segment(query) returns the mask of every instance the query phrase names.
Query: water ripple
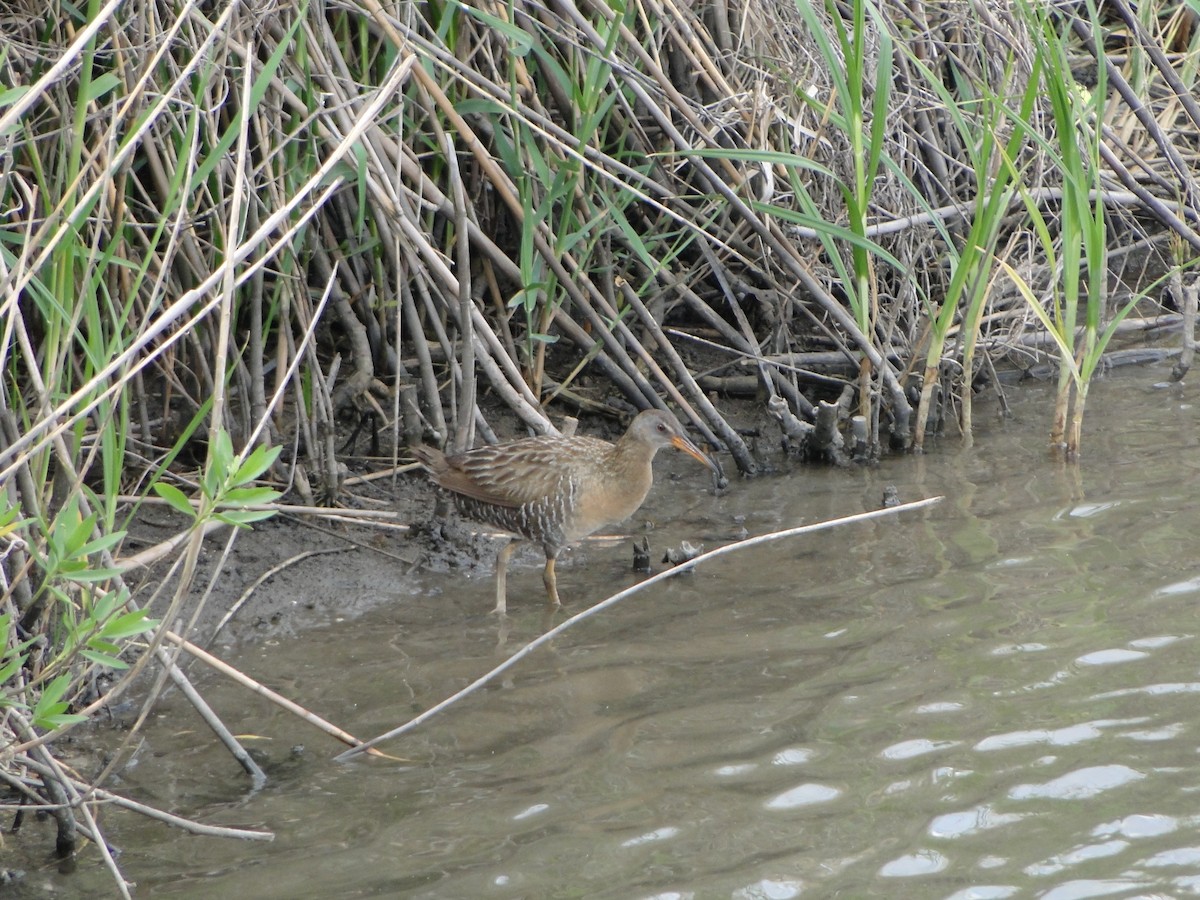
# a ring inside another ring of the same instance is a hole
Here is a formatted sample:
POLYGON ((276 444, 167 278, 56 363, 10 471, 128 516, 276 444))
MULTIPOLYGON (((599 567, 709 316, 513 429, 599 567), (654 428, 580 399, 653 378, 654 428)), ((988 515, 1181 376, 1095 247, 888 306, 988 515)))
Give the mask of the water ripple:
POLYGON ((1041 900, 1084 900, 1090 898, 1113 895, 1146 887, 1148 883, 1122 879, 1093 880, 1076 880, 1059 885, 1040 895, 1041 900))
POLYGON ((1026 818, 1026 814, 1004 813, 997 813, 990 805, 984 804, 968 810, 938 816, 931 823, 928 830, 931 837, 947 839, 954 839, 1016 822, 1026 818))
POLYGON ((973 749, 980 752, 987 752, 1041 744, 1047 744, 1053 746, 1069 746, 1096 739, 1103 733, 1097 723, 1082 723, 1077 725, 1051 730, 1042 729, 1010 732, 1005 734, 994 735, 983 739, 976 744, 973 749))
POLYGON ((803 891, 803 885, 800 881, 790 880, 785 881, 779 880, 765 879, 756 883, 737 890, 732 894, 733 900, 790 900, 801 895, 803 891))
POLYGON ((1149 654, 1143 651, 1121 648, 1111 648, 1086 654, 1077 658, 1075 663, 1082 665, 1097 666, 1128 662, 1146 658, 1149 654))
POLYGON ((920 714, 937 714, 961 711, 967 707, 964 703, 952 701, 942 701, 929 703, 918 706, 915 711, 920 714))
POLYGON ((911 877, 927 875, 945 870, 949 864, 949 860, 941 854, 933 850, 923 849, 915 853, 902 856, 885 864, 879 871, 880 877, 911 877))
POLYGON ((790 789, 770 799, 765 805, 767 809, 778 810, 791 809, 833 801, 843 793, 838 789, 826 785, 807 783, 790 789))
POLYGON ((1044 862, 1025 867, 1026 873, 1035 876, 1047 876, 1057 874, 1069 867, 1076 866, 1089 861, 1117 855, 1129 847, 1129 842, 1124 840, 1113 840, 1102 843, 1083 846, 1055 856, 1044 862))
POLYGON ((1187 847, 1183 848, 1176 848, 1160 852, 1142 862, 1141 865, 1150 868, 1155 868, 1175 866, 1186 866, 1193 869, 1200 867, 1200 847, 1187 847))
POLYGON ((789 748, 777 753, 772 759, 772 765, 785 766, 801 765, 811 760, 814 754, 812 750, 805 748, 789 748))
POLYGON ((1140 648, 1156 649, 1167 646, 1180 641, 1191 639, 1193 635, 1186 634, 1182 635, 1166 635, 1142 638, 1133 640, 1129 642, 1129 646, 1140 648))
POLYGON ((620 846, 625 847, 634 847, 667 839, 677 836, 680 832, 679 828, 671 826, 665 826, 642 834, 622 842, 620 846))
POLYGON ((1125 765, 1111 765, 1086 767, 1041 784, 1024 784, 1013 787, 1009 792, 1009 798, 1017 800, 1041 798, 1078 800, 1092 797, 1104 792, 1144 779, 1145 775, 1125 765))
POLYGON ((946 900, 1002 900, 1016 895, 1019 889, 1013 886, 999 885, 979 885, 960 890, 949 896, 946 900))
POLYGON ((1200 693, 1200 682, 1178 682, 1174 683, 1162 683, 1130 688, 1119 689, 1094 695, 1091 699, 1096 700, 1102 700, 1138 694, 1157 695, 1200 693))
POLYGON ((1048 649, 1048 645, 1038 642, 1027 642, 1019 644, 1007 644, 994 648, 989 652, 994 656, 1007 656, 1022 653, 1042 652, 1048 649))
POLYGON ((1116 508, 1121 504, 1117 502, 1101 502, 1089 503, 1083 502, 1064 510, 1055 518, 1060 519, 1064 517, 1075 519, 1090 518, 1116 508))
POLYGON ((1183 734, 1186 730, 1186 726, 1182 723, 1177 722, 1165 725, 1155 729, 1142 730, 1123 732, 1120 736, 1130 740, 1145 742, 1155 742, 1172 740, 1183 734))
POLYGON ((1157 589, 1152 596, 1161 597, 1176 596, 1200 592, 1200 576, 1191 578, 1170 584, 1157 589))
POLYGON ((1174 832, 1181 826, 1177 817, 1157 814, 1134 814, 1117 821, 1100 825, 1093 830, 1093 834, 1098 837, 1106 837, 1110 835, 1119 834, 1129 838, 1155 837, 1174 832))
POLYGON ((537 803, 530 806, 513 816, 513 821, 518 821, 544 812, 550 808, 548 804, 544 803, 537 803))
POLYGON ((894 744, 881 751, 880 755, 888 759, 897 760, 908 759, 952 748, 961 745, 962 741, 954 740, 943 740, 937 741, 926 739, 913 739, 894 744))

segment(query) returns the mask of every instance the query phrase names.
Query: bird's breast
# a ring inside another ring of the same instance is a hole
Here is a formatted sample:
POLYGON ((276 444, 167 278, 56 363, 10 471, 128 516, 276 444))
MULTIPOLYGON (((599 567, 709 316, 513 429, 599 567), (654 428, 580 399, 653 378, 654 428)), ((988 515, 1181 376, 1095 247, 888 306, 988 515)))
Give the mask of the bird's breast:
POLYGON ((641 506, 649 492, 652 482, 652 472, 649 466, 631 471, 613 471, 600 478, 592 479, 579 484, 575 493, 575 508, 571 517, 569 533, 565 536, 568 541, 578 540, 605 526, 625 520, 641 506))

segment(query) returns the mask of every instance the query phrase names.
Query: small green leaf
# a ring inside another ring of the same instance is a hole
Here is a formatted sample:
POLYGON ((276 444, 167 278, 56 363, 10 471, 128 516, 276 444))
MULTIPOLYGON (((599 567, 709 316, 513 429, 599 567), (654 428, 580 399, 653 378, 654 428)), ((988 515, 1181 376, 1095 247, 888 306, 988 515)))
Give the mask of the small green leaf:
POLYGON ((224 476, 223 470, 219 470, 217 464, 213 463, 204 472, 201 481, 201 490, 204 496, 209 499, 213 499, 219 494, 224 476))
POLYGON ((282 448, 278 446, 269 448, 258 446, 239 467, 233 479, 234 483, 241 484, 255 480, 273 465, 282 448))
POLYGON ((268 487, 234 487, 224 493, 221 499, 225 504, 241 506, 255 504, 264 504, 273 502, 281 496, 280 492, 268 487))
POLYGON ((23 97, 29 90, 29 86, 12 87, 0 92, 0 109, 15 103, 23 97))
POLYGON ((42 694, 35 706, 32 715, 34 726, 46 729, 51 729, 64 724, 86 721, 86 717, 64 714, 69 704, 61 699, 71 686, 71 676, 66 672, 57 677, 43 688, 42 694))
POLYGON ((232 440, 228 432, 220 428, 212 437, 210 446, 212 467, 216 470, 220 479, 227 477, 232 467, 234 456, 232 440))
MULTIPOLYGON (((63 540, 60 545, 62 554, 67 557, 75 557, 79 555, 83 547, 88 543, 95 528, 96 518, 94 514, 69 524, 64 523, 67 529, 63 536, 63 540)), ((78 513, 73 502, 66 518, 68 522, 78 513)))
POLYGON ((33 722, 35 726, 49 731, 67 724, 79 724, 87 721, 87 717, 79 714, 53 713, 42 715, 33 715, 33 722))
POLYGON ((71 558, 61 560, 57 568, 56 574, 64 577, 71 578, 78 574, 83 574, 88 570, 86 560, 71 558))
POLYGON ((93 101, 97 100, 118 87, 121 83, 118 77, 114 74, 110 72, 102 75, 91 83, 90 87, 88 100, 93 101))
POLYGON ((110 640, 116 640, 136 636, 151 631, 159 624, 158 620, 147 617, 148 611, 144 609, 139 609, 118 616, 105 623, 101 631, 102 636, 110 640))
POLYGON ((195 517, 196 511, 181 490, 173 485, 157 481, 153 486, 156 493, 174 509, 191 518, 195 517))
POLYGON ((24 654, 14 654, 2 665, 0 665, 0 685, 2 685, 10 679, 21 667, 24 663, 26 658, 24 654))
POLYGON ((692 156, 763 164, 807 170, 831 179, 836 179, 836 175, 833 171, 817 162, 797 154, 779 151, 750 149, 738 149, 715 147, 707 148, 692 148, 683 153, 674 149, 665 153, 656 153, 655 156, 672 155, 692 156))
POLYGON ((508 308, 523 307, 527 309, 534 309, 540 296, 545 293, 549 286, 545 281, 532 282, 517 292, 508 302, 508 308))
POLYGON ((121 653, 121 648, 118 646, 97 636, 94 636, 87 641, 87 648, 95 652, 115 655, 121 653))
POLYGON ((17 506, 10 506, 0 511, 0 538, 5 537, 29 520, 16 520, 19 510, 17 506))
POLYGON ((127 589, 118 591, 101 592, 92 598, 90 606, 91 616, 98 621, 104 621, 116 612, 118 601, 123 605, 128 595, 127 589))
MULTIPOLYGON (((111 655, 96 651, 86 649, 81 651, 81 655, 90 661, 101 667, 110 669, 123 670, 129 668, 128 664, 116 657, 111 655)), ((84 716, 79 718, 84 721, 84 716)))
POLYGON ((533 49, 533 37, 512 23, 477 8, 461 4, 460 8, 469 15, 477 19, 508 38, 511 43, 510 52, 519 57, 524 57, 533 49))
POLYGON ((269 518, 275 515, 275 510, 247 510, 235 511, 225 510, 215 513, 214 517, 224 523, 241 527, 246 527, 251 523, 269 518))
POLYGON ((357 175, 357 171, 348 163, 343 159, 335 162, 319 181, 319 187, 323 188, 346 181, 352 181, 357 175))
POLYGON ((76 583, 91 584, 103 582, 121 575, 121 570, 113 568, 89 568, 85 566, 81 568, 73 568, 70 572, 65 569, 59 573, 62 578, 76 583))
POLYGON ((48 705, 52 705, 59 702, 70 686, 71 678, 69 674, 63 673, 58 676, 43 688, 42 694, 39 703, 39 707, 44 703, 48 705))
POLYGON ((79 548, 78 555, 85 556, 105 551, 119 544, 126 537, 126 532, 122 530, 118 530, 102 536, 86 543, 79 548))

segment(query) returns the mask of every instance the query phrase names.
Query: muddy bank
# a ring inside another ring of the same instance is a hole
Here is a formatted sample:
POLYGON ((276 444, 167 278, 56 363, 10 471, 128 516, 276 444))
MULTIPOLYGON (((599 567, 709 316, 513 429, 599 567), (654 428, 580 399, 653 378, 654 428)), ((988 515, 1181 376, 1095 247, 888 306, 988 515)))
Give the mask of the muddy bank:
MULTIPOLYGON (((437 506, 434 491, 419 478, 400 475, 391 507, 379 521, 330 520, 323 517, 282 514, 237 533, 232 551, 224 559, 229 529, 207 537, 187 614, 192 615, 206 585, 214 586, 201 608, 192 636, 198 644, 215 640, 217 646, 291 637, 342 618, 356 617, 392 596, 419 569, 483 574, 489 566, 488 555, 494 543, 463 528, 455 530, 456 541, 436 540, 425 526, 437 506)), ((161 508, 141 518, 131 530, 130 551, 167 539, 179 531, 182 521, 161 508)), ((141 599, 150 595, 167 570, 160 564, 131 580, 141 599)), ((342 511, 352 519, 353 510, 342 511)), ((160 601, 152 614, 159 614, 160 601)))
MULTIPOLYGON (((337 520, 318 515, 281 514, 238 533, 234 547, 221 567, 212 593, 201 609, 193 639, 205 645, 216 636, 216 646, 293 636, 342 618, 358 616, 391 598, 418 572, 459 573, 470 579, 492 579, 497 551, 507 538, 462 518, 420 470, 404 465, 394 477, 380 477, 363 466, 363 476, 348 478, 337 520), (354 521, 358 509, 372 518, 354 521)), ((779 425, 754 404, 745 403, 735 421, 761 463, 762 473, 784 471, 793 464, 782 451, 779 425)), ((168 539, 183 530, 184 522, 163 506, 148 507, 132 528, 123 552, 127 556, 168 539)), ((228 529, 207 537, 187 614, 191 614, 224 555, 228 529)), ((709 479, 669 460, 675 454, 662 454, 655 463, 656 483, 687 477, 697 490, 714 490, 709 479)), ((145 602, 169 570, 162 564, 129 577, 138 598, 145 602)), ((614 441, 623 431, 616 419, 589 417, 579 424, 579 432, 614 441)), ((513 566, 517 574, 541 567, 545 560, 539 547, 524 544, 514 553, 513 566)), ((611 533, 635 535, 646 530, 637 513, 628 521, 611 529, 611 533)), ((587 556, 588 541, 562 554, 566 569, 587 556)), ((515 424, 498 411, 494 421, 509 423, 512 430, 501 439, 520 437, 515 424)), ((632 560, 632 551, 620 550, 621 558, 632 560)), ((155 614, 160 614, 166 600, 157 603, 155 614)), ((724 455, 726 472, 734 469, 724 455)))

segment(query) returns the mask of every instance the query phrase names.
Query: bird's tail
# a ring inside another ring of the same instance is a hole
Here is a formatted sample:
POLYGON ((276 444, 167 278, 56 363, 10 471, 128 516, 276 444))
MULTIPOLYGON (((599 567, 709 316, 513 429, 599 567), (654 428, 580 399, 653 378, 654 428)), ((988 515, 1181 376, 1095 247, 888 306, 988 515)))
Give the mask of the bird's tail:
POLYGON ((436 448, 425 444, 410 446, 409 451, 424 468, 429 473, 435 475, 446 471, 448 467, 445 454, 436 448))

